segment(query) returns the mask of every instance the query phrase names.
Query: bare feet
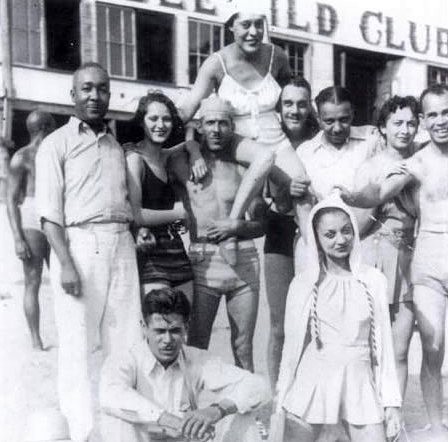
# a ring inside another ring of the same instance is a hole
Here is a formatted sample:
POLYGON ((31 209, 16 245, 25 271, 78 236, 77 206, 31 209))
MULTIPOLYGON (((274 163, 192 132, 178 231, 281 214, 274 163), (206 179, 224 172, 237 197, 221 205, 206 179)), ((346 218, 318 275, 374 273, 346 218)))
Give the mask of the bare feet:
POLYGON ((35 336, 32 336, 32 346, 33 350, 40 351, 45 351, 42 341, 39 335, 35 336))

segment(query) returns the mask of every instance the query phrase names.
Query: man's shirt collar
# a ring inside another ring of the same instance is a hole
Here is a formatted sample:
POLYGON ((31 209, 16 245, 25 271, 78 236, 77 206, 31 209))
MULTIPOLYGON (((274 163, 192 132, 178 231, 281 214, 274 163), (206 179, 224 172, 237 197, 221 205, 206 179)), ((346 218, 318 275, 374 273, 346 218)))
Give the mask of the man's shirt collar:
POLYGON ((181 350, 176 360, 166 368, 159 362, 152 352, 147 343, 145 343, 146 350, 145 359, 145 372, 149 374, 153 373, 157 370, 162 370, 166 371, 171 370, 180 369, 181 366, 184 359, 183 351, 181 350))
MULTIPOLYGON (((89 124, 75 116, 71 116, 68 123, 69 127, 71 127, 76 133, 77 134, 86 133, 92 130, 89 124)), ((103 122, 103 126, 101 130, 98 134, 98 135, 107 134, 112 134, 112 133, 109 127, 106 123, 107 122, 103 122)))

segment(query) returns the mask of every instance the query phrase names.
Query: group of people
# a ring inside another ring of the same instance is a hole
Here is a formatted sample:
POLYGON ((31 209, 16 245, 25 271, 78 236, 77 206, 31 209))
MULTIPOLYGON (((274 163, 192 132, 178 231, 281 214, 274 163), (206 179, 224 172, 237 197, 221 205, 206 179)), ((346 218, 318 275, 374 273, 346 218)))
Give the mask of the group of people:
POLYGON ((268 372, 275 403, 270 432, 272 442, 318 439, 325 425, 342 423, 351 441, 382 441, 398 435, 402 428, 400 409, 406 388, 408 350, 415 322, 420 332, 423 352, 421 382, 433 436, 445 440, 447 433, 443 424, 441 366, 443 361, 447 278, 446 250, 448 215, 448 86, 436 85, 425 90, 419 99, 394 96, 386 101, 379 112, 378 127, 352 128, 355 109, 348 89, 333 85, 318 92, 314 111, 310 85, 305 79, 290 79, 287 57, 280 48, 264 42, 265 17, 254 11, 238 11, 226 23, 236 40, 211 56, 203 63, 194 86, 178 107, 161 91, 151 91, 140 99, 134 118, 145 134, 140 142, 119 145, 104 120, 110 100, 110 78, 102 66, 92 62, 82 65, 73 76, 74 116, 57 131, 50 115, 40 111, 31 112, 26 123, 32 140, 11 159, 8 198, 8 209, 18 257, 23 260, 25 276, 24 305, 34 348, 44 348, 39 332, 38 292, 43 263, 51 252, 50 267, 59 343, 58 393, 73 441, 87 441, 93 426, 93 404, 87 355, 101 344, 105 356, 100 385, 100 403, 104 413, 103 436, 107 441, 211 440, 220 432, 217 423, 229 414, 249 412, 270 398, 269 389, 254 370, 252 345, 259 301, 260 262, 253 239, 264 235, 264 272, 270 315, 268 372), (235 367, 206 353, 221 296, 225 295, 235 367), (198 141, 186 140, 185 125, 198 111, 198 141), (421 119, 431 139, 423 148, 414 142, 421 119), (218 400, 205 408, 197 402, 204 389, 218 395, 218 400), (186 225, 191 241, 187 252, 178 231, 186 225))

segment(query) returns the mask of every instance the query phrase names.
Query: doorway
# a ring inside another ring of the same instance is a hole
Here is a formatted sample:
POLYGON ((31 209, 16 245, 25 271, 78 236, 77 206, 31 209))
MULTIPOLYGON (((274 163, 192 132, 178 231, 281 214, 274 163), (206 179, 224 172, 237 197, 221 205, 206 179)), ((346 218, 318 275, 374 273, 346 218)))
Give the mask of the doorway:
POLYGON ((396 60, 400 58, 386 54, 340 46, 334 46, 334 76, 335 84, 346 87, 350 92, 352 96, 355 113, 353 124, 356 126, 370 124, 375 124, 378 111, 381 104, 379 98, 385 96, 385 88, 390 94, 391 90, 392 77, 388 72, 388 62, 392 60, 396 60))

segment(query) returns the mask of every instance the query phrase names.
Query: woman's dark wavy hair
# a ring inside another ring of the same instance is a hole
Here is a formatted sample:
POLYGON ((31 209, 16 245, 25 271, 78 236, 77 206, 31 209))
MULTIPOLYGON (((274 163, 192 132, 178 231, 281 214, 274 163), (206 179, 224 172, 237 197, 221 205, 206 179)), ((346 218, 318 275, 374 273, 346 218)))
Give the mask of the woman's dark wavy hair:
MULTIPOLYGON (((417 125, 418 127, 419 119, 420 105, 416 98, 412 96, 399 96, 395 95, 386 101, 385 101, 380 109, 378 116, 377 123, 378 130, 379 129, 386 126, 386 123, 390 115, 394 113, 399 109, 407 108, 408 107, 411 111, 416 120, 417 125)), ((380 130, 380 133, 384 136, 380 130)))
POLYGON ((321 90, 315 100, 318 112, 319 112, 321 107, 324 103, 328 103, 339 104, 345 102, 349 102, 353 107, 353 102, 352 97, 349 91, 345 88, 341 86, 332 86, 321 90))
MULTIPOLYGON (((319 125, 315 113, 313 106, 311 106, 311 109, 306 121, 305 126, 304 140, 311 139, 319 130, 319 125)), ((298 88, 304 88, 308 93, 311 101, 311 95, 312 95, 310 83, 303 77, 299 76, 296 76, 291 78, 289 82, 283 87, 283 90, 286 86, 290 85, 294 86, 298 88)), ((282 92, 278 101, 276 107, 277 112, 281 113, 282 107, 282 92)), ((284 132, 287 133, 287 130, 282 121, 281 125, 284 132)))
POLYGON ((144 96, 140 98, 137 109, 134 116, 133 121, 141 127, 144 127, 144 120, 148 107, 151 103, 156 102, 166 105, 170 113, 173 123, 173 127, 170 135, 166 142, 164 143, 163 148, 168 148, 185 141, 185 130, 184 125, 172 100, 161 91, 156 90, 154 91, 150 91, 144 96))

